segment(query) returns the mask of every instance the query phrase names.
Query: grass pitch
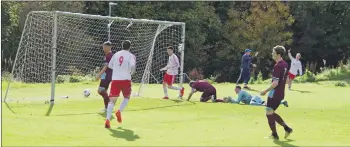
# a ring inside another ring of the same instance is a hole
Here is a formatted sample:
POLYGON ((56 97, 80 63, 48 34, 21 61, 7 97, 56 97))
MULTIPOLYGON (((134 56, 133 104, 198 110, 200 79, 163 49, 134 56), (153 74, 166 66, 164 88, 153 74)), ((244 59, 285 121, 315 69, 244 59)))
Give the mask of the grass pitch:
MULTIPOLYGON (((198 103, 199 92, 193 96, 192 102, 182 101, 176 101, 176 93, 171 91, 169 95, 172 100, 162 100, 163 93, 161 85, 149 85, 143 94, 148 98, 132 98, 123 114, 123 123, 119 125, 113 117, 111 124, 111 129, 104 129, 105 114, 99 111, 103 106, 102 98, 95 92, 98 83, 89 84, 57 84, 56 104, 50 109, 50 105, 44 104, 45 100, 37 101, 25 101, 18 99, 12 102, 2 104, 2 145, 7 146, 109 146, 219 146, 350 146, 350 100, 349 87, 338 87, 313 84, 293 84, 294 91, 287 91, 285 100, 289 102, 290 107, 286 108, 282 106, 277 111, 294 130, 289 140, 283 139, 284 133, 283 128, 276 125, 281 139, 275 142, 264 138, 270 134, 265 113, 264 107, 232 104, 214 103, 198 103), (92 94, 89 98, 83 98, 82 93, 85 88, 91 88, 92 94), (69 95, 68 99, 59 98, 64 95, 69 95)), ((22 97, 38 94, 44 96, 49 96, 49 85, 17 85, 9 92, 22 97)), ((234 84, 221 84, 216 86, 218 93, 218 97, 229 96, 236 96, 233 92, 234 84)), ((269 85, 251 85, 253 89, 262 90, 269 85)), ((115 108, 119 108, 120 98, 115 108)), ((186 96, 190 87, 186 87, 186 96)), ((5 86, 1 90, 4 95, 5 86)), ((258 92, 250 92, 255 96, 258 92)))

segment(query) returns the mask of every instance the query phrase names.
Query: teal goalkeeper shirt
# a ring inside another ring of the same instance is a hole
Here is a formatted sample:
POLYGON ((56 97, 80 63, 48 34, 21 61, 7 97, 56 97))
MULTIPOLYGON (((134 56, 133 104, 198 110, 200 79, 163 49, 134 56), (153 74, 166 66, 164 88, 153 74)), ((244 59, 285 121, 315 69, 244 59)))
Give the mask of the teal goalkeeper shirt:
POLYGON ((237 103, 244 102, 242 103, 249 104, 252 98, 252 96, 248 93, 245 91, 241 90, 238 94, 237 103))

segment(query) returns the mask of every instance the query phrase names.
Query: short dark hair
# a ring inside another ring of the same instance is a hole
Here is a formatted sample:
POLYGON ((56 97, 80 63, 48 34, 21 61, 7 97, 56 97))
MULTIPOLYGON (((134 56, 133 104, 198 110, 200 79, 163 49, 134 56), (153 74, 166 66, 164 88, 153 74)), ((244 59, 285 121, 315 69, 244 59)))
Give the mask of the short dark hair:
POLYGON ((167 49, 173 50, 175 49, 171 46, 167 46, 169 47, 167 49))
POLYGON ((241 89, 241 86, 236 86, 236 88, 241 89))
POLYGON ((112 43, 109 41, 107 41, 103 43, 103 46, 112 46, 112 43))
POLYGON ((131 44, 132 43, 128 40, 126 40, 122 42, 122 48, 125 50, 130 50, 131 44))
POLYGON ((285 48, 282 46, 278 45, 274 47, 273 50, 275 50, 276 54, 280 55, 282 57, 285 53, 285 48))

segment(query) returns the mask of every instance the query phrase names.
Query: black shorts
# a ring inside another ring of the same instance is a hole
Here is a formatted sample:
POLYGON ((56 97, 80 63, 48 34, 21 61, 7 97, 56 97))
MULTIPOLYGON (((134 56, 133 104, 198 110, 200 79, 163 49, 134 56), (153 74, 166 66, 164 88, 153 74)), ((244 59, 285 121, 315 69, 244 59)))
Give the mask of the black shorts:
POLYGON ((282 97, 277 97, 275 96, 271 98, 269 97, 268 96, 266 107, 268 108, 266 109, 271 109, 275 111, 276 109, 277 111, 277 109, 284 98, 282 97))
POLYGON ((201 102, 206 102, 211 99, 211 96, 214 96, 215 101, 216 99, 216 89, 214 88, 209 88, 207 89, 202 93, 201 98, 201 102))

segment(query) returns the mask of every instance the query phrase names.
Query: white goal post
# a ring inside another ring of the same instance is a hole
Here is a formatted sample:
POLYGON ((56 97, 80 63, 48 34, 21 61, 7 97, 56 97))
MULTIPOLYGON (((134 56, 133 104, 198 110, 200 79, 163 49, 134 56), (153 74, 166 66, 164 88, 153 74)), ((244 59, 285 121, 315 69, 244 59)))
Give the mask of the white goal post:
MULTIPOLYGON (((12 99, 31 98, 50 99, 52 105, 56 97, 66 95, 68 87, 60 86, 65 82, 76 82, 83 81, 87 79, 91 81, 103 65, 104 55, 101 44, 110 39, 113 45, 112 50, 114 52, 121 50, 121 42, 124 40, 130 40, 132 44, 131 52, 136 56, 137 63, 136 72, 133 76, 133 83, 139 87, 133 87, 133 94, 137 96, 142 96, 146 84, 158 84, 162 82, 162 78, 164 73, 158 70, 167 64, 168 58, 166 51, 168 46, 173 46, 175 54, 179 57, 180 63, 180 72, 176 81, 181 87, 183 82, 185 33, 185 23, 181 22, 176 22, 115 17, 56 11, 32 11, 27 16, 15 60, 4 98, 4 102, 12 99), (31 89, 40 87, 49 88, 41 93, 31 93, 31 89), (21 86, 16 86, 17 82, 23 85, 21 86), (56 90, 61 90, 66 92, 61 93, 56 90), (36 84, 34 86, 23 86, 36 84)), ((93 90, 97 91, 98 85, 93 90)), ((74 93, 82 93, 80 91, 74 93)))

